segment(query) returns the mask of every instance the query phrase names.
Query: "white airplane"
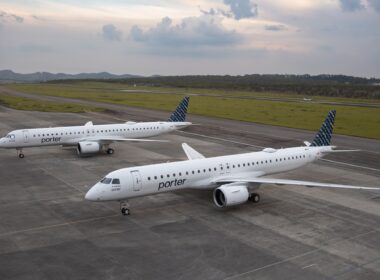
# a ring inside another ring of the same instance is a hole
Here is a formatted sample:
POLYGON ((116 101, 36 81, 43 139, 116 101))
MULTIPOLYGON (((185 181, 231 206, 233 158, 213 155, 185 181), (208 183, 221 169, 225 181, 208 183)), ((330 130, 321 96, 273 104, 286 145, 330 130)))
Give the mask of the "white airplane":
POLYGON ((114 150, 108 146, 114 142, 131 141, 161 141, 157 140, 140 139, 159 135, 183 128, 193 124, 185 121, 189 101, 189 97, 184 97, 167 121, 153 122, 133 122, 129 121, 125 123, 115 124, 95 125, 91 122, 87 122, 84 126, 78 126, 58 127, 27 129, 15 130, 9 133, 4 137, 0 139, 0 148, 13 148, 17 150, 19 158, 25 158, 22 149, 28 147, 34 147, 58 145, 67 146, 76 146, 78 155, 82 155, 95 153, 104 150, 109 154, 113 154, 114 150))
POLYGON ((214 203, 218 207, 225 207, 244 203, 249 200, 257 203, 260 199, 259 194, 248 191, 258 189, 261 184, 296 185, 313 187, 380 190, 380 188, 376 188, 292 180, 263 177, 267 175, 296 169, 316 160, 331 152, 345 152, 349 150, 334 150, 335 146, 330 145, 336 111, 330 111, 326 119, 312 143, 305 142, 306 146, 281 149, 266 148, 259 152, 255 152, 225 156, 206 158, 185 143, 182 146, 189 160, 120 169, 112 172, 107 175, 86 193, 85 199, 91 201, 120 201, 120 207, 122 214, 129 215, 127 199, 182 189, 192 188, 197 189, 214 189, 213 196, 214 203))

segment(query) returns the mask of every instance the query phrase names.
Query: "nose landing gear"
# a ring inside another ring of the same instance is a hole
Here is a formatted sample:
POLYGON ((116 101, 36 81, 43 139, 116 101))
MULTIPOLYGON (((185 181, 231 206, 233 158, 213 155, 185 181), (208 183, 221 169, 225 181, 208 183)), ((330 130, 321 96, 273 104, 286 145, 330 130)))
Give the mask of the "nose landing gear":
POLYGON ((130 215, 130 211, 128 207, 129 207, 128 202, 126 201, 121 201, 120 204, 120 208, 122 215, 130 215))
POLYGON ((24 158, 24 153, 23 155, 22 149, 17 149, 17 153, 19 158, 24 158))

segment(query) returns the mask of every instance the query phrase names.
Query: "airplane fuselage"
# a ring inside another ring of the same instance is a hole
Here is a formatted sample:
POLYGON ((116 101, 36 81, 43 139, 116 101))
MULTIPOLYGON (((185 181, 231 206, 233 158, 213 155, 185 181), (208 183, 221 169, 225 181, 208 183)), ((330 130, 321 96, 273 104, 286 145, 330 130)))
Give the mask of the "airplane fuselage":
POLYGON ((101 137, 114 136, 133 139, 151 137, 170 132, 186 126, 190 123, 183 122, 143 122, 139 123, 131 122, 126 122, 128 123, 97 125, 87 124, 83 126, 74 126, 60 127, 40 128, 16 130, 8 133, 6 137, 0 139, 0 148, 14 148, 18 149, 28 147, 34 147, 58 145, 63 145, 67 146, 72 145, 76 145, 84 139, 91 140, 92 137, 101 137))
MULTIPOLYGON (((198 189, 214 189, 219 185, 214 182, 218 179, 229 178, 241 178, 262 176, 292 170, 301 167, 321 157, 323 151, 331 147, 296 147, 276 150, 272 149, 265 149, 259 152, 255 152, 233 155, 208 158, 175 162, 120 169, 110 173, 100 182, 95 185, 86 195, 86 199, 95 201, 118 200, 125 200, 129 198, 154 194, 181 189, 189 188, 198 189)), ((250 187, 255 187, 254 183, 250 187)))

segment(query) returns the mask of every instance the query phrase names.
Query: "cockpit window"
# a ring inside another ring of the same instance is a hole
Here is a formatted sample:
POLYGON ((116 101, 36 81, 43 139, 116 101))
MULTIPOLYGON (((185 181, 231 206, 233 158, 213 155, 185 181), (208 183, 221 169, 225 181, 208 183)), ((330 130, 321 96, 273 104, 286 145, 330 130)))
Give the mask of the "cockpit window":
POLYGON ((120 180, 118 179, 113 179, 112 182, 112 184, 120 184, 120 180))
POLYGON ((6 138, 10 139, 14 139, 15 137, 15 135, 13 134, 10 134, 6 135, 6 138))
POLYGON ((103 178, 100 182, 104 184, 110 184, 112 180, 112 178, 105 178, 107 177, 103 178))

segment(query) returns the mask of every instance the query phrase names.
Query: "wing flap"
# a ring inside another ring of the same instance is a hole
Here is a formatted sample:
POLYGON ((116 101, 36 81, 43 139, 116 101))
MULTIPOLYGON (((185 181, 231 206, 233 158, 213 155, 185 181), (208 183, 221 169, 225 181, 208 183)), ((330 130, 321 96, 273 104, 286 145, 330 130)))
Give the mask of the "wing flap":
POLYGON ((168 140, 158 140, 150 139, 132 138, 126 138, 114 136, 107 136, 103 137, 90 137, 81 139, 81 141, 87 141, 106 142, 121 142, 125 141, 138 142, 168 142, 168 140))
MULTIPOLYGON (((380 191, 380 188, 368 187, 359 186, 345 185, 337 184, 323 183, 307 181, 291 180, 284 179, 268 178, 252 178, 250 179, 237 179, 233 182, 257 183, 265 184, 288 185, 304 186, 311 187, 333 188, 350 189, 374 190, 376 190, 380 191)), ((224 183, 231 182, 231 180, 227 179, 220 179, 222 180, 217 180, 216 183, 224 183)))

